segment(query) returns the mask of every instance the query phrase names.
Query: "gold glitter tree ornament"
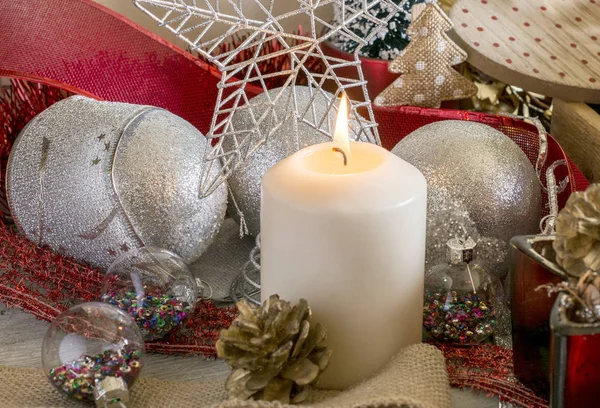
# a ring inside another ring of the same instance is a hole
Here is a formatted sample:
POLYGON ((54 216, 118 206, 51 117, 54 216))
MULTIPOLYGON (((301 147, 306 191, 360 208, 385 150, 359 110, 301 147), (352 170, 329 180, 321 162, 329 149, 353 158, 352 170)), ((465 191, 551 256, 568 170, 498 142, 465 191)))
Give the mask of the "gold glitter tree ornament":
POLYGON ((430 3, 426 5, 420 4, 413 6, 413 21, 409 27, 408 32, 411 38, 411 42, 396 59, 389 64, 388 68, 389 72, 403 74, 374 99, 374 103, 379 106, 390 106, 409 105, 439 108, 442 101, 468 98, 477 94, 477 87, 451 67, 467 60, 467 54, 444 33, 453 27, 451 21, 436 3, 430 3))
POLYGON ((282 3, 288 4, 293 0, 133 0, 135 5, 158 23, 187 43, 190 48, 218 67, 222 74, 218 97, 208 138, 217 139, 212 149, 204 156, 208 164, 201 181, 201 195, 207 196, 229 177, 239 164, 251 155, 263 144, 276 137, 293 137, 298 140, 299 135, 280 135, 280 125, 292 116, 329 137, 333 136, 333 124, 329 119, 329 111, 338 111, 334 100, 344 91, 355 88, 364 96, 364 102, 350 101, 350 118, 359 124, 358 133, 350 136, 355 140, 367 140, 379 144, 379 139, 358 53, 380 31, 386 29, 388 22, 402 7, 407 0, 378 0, 362 1, 352 5, 345 4, 345 0, 310 1, 296 0, 297 7, 287 12, 277 12, 282 3), (312 98, 307 107, 318 95, 328 99, 328 111, 321 115, 315 114, 314 109, 298 109, 296 97, 286 98, 286 88, 296 89, 296 79, 300 76, 306 77, 312 98), (341 36, 358 44, 351 61, 325 55, 320 46, 334 35, 341 36), (277 94, 255 101, 246 91, 246 84, 261 86, 266 93, 265 78, 285 77, 285 83, 277 94), (287 55, 290 60, 290 69, 263 75, 260 70, 260 63, 287 55), (231 120, 233 113, 242 110, 260 110, 262 115, 252 115, 252 129, 236 129, 231 120), (288 32, 282 27, 288 20, 300 17, 309 19, 308 31, 298 34, 288 32), (319 17, 321 9, 330 8, 332 4, 342 7, 343 11, 337 23, 329 23, 319 17), (363 18, 370 22, 368 30, 362 35, 357 35, 349 27, 357 18, 363 18), (244 36, 245 40, 235 48, 220 47, 235 35, 244 36), (321 60, 324 67, 323 73, 310 72, 308 61, 314 64, 315 59, 321 60), (241 62, 234 62, 237 55, 250 51, 255 57, 241 62), (340 76, 340 72, 347 67, 356 74, 355 78, 340 76), (285 116, 274 114, 275 107, 285 104, 285 116), (323 86, 334 86, 337 90, 335 95, 326 93, 323 86), (274 120, 265 133, 260 124, 274 120), (277 43, 282 47, 271 47, 274 51, 268 51, 270 43, 277 43), (215 178, 212 168, 221 166, 215 178), (366 118, 358 113, 361 108, 366 110, 366 118), (214 28, 222 30, 222 34, 214 35, 214 28), (254 17, 248 17, 250 8, 254 17), (230 143, 223 143, 224 139, 229 139, 230 143))
POLYGON ((259 307, 249 304, 245 299, 237 303, 239 315, 228 329, 222 330, 216 345, 218 356, 226 360, 232 370, 226 382, 228 398, 246 400, 250 398, 271 401, 278 401, 284 404, 302 402, 328 365, 332 352, 324 344, 327 336, 325 328, 318 323, 311 322, 311 309, 303 298, 293 308, 290 303, 280 299, 277 295, 273 295, 259 307))

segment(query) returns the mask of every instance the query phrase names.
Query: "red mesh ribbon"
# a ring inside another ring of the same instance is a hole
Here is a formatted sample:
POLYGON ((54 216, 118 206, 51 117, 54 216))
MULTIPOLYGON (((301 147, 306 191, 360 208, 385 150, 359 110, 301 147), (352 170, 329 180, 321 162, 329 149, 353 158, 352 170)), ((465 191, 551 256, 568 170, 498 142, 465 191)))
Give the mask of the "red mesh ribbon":
POLYGON ((220 75, 217 70, 108 9, 88 0, 13 0, 0 2, 0 76, 28 79, 98 99, 151 105, 162 107, 187 120, 205 134, 209 129, 217 97, 220 75))

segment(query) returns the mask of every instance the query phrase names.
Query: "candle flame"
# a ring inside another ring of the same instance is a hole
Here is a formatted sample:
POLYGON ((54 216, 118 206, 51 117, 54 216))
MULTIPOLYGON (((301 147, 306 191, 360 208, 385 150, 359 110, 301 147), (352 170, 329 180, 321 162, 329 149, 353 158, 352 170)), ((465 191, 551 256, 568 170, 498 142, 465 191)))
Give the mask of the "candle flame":
POLYGON ((348 126, 348 103, 346 94, 342 93, 340 100, 338 111, 333 139, 335 142, 339 143, 342 150, 348 155, 350 154, 350 146, 348 126))

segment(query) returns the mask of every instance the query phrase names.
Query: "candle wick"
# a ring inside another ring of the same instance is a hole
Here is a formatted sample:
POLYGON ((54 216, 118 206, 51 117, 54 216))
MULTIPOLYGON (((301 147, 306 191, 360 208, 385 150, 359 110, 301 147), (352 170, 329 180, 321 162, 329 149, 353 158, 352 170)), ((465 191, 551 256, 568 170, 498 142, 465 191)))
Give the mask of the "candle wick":
POLYGON ((344 167, 345 166, 347 166, 347 156, 345 152, 340 148, 336 147, 335 147, 331 149, 333 150, 331 151, 337 152, 342 154, 343 158, 344 167))

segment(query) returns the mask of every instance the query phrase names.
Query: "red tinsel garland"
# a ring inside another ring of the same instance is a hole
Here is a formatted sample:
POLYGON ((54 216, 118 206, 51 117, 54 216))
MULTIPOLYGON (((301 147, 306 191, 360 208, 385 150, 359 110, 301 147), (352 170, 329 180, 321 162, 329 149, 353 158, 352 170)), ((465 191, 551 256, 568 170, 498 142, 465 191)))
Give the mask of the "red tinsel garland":
POLYGON ((461 388, 469 388, 490 395, 497 395, 501 401, 511 402, 520 406, 534 408, 544 408, 548 407, 548 401, 538 396, 531 390, 519 382, 514 375, 513 356, 513 349, 487 344, 468 347, 459 347, 437 343, 436 346, 444 353, 451 386, 461 388))

